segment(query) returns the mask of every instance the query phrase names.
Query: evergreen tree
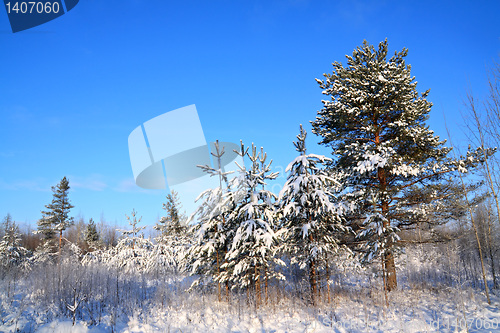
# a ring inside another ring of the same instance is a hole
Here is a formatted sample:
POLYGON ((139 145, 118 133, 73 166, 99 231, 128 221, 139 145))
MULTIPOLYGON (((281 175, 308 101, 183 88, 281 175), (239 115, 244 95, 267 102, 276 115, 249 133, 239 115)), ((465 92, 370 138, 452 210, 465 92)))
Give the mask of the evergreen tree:
POLYGON ((9 228, 14 222, 10 213, 6 213, 8 214, 5 216, 1 225, 0 232, 0 237, 1 237, 5 236, 6 232, 9 228))
POLYGON ((29 258, 29 262, 30 266, 46 265, 54 262, 55 252, 54 254, 53 249, 50 243, 51 242, 46 241, 41 243, 36 247, 36 248, 33 253, 33 256, 29 258))
POLYGON ((342 204, 335 203, 335 189, 339 187, 339 183, 318 167, 330 159, 320 155, 306 154, 306 147, 305 143, 306 133, 300 125, 300 133, 297 137, 298 141, 293 143, 300 155, 291 162, 286 169, 289 174, 279 197, 281 207, 282 223, 286 231, 283 247, 284 251, 292 256, 291 264, 297 263, 301 269, 307 268, 308 272, 312 303, 315 304, 315 298, 318 293, 318 273, 321 263, 325 263, 327 254, 335 254, 340 252, 339 240, 342 235, 350 230, 342 224, 341 218, 345 209, 342 204))
POLYGON ((85 230, 84 238, 85 236, 85 241, 90 248, 95 248, 99 245, 98 244, 100 238, 97 229, 96 225, 93 219, 91 218, 85 230))
POLYGON ((166 198, 168 200, 163 204, 163 208, 166 212, 166 216, 161 217, 157 223, 153 228, 160 233, 156 239, 156 243, 153 252, 153 260, 149 269, 156 271, 160 270, 177 269, 189 245, 189 238, 186 232, 187 231, 186 218, 184 214, 180 212, 181 206, 177 192, 173 190, 166 198))
POLYGON ((172 192, 166 196, 167 201, 163 204, 163 208, 166 212, 166 216, 161 217, 157 224, 153 228, 161 233, 160 234, 157 241, 164 243, 171 243, 169 244, 177 243, 178 239, 184 235, 185 235, 186 223, 186 218, 184 214, 180 212, 181 206, 178 196, 178 193, 172 189, 172 192))
MULTIPOLYGON (((186 267, 192 275, 197 275, 201 278, 209 277, 215 280, 221 273, 221 265, 223 264, 225 255, 232 240, 233 235, 226 232, 231 229, 228 225, 228 216, 235 206, 234 199, 227 177, 231 172, 225 172, 222 168, 221 159, 224 154, 224 147, 220 147, 218 141, 215 142, 216 152, 211 154, 217 159, 217 169, 207 165, 200 167, 211 176, 215 176, 219 178, 219 186, 215 188, 206 190, 199 195, 196 201, 200 201, 200 204, 193 214, 189 217, 188 222, 197 218, 197 223, 191 228, 190 232, 193 236, 193 244, 189 249, 186 259, 186 267)), ((218 292, 219 300, 221 300, 221 286, 218 282, 218 292)), ((194 286, 200 283, 200 278, 192 284, 194 286)), ((230 287, 226 283, 226 293, 230 287)))
POLYGON ((145 239, 142 231, 146 226, 138 226, 143 217, 137 218, 137 213, 134 209, 130 216, 126 215, 127 220, 132 228, 129 230, 119 230, 124 237, 119 241, 115 248, 109 249, 105 257, 110 258, 110 264, 115 267, 122 269, 126 272, 142 272, 147 270, 153 247, 152 243, 149 239, 145 239))
POLYGON ((8 229, 11 227, 14 222, 10 213, 8 213, 4 218, 1 226, 0 233, 0 237, 2 237, 6 235, 8 229))
POLYGON ((104 250, 102 248, 85 254, 82 258, 82 265, 104 264, 110 267, 117 268, 120 272, 127 273, 143 273, 149 271, 154 267, 155 255, 153 243, 149 239, 145 239, 142 231, 147 227, 137 225, 142 221, 142 217, 137 218, 137 212, 133 209, 131 215, 125 215, 131 228, 130 230, 116 230, 123 234, 116 246, 109 246, 109 248, 104 250))
POLYGON ((46 242, 51 241, 54 239, 56 233, 53 226, 51 218, 42 213, 42 218, 37 221, 37 230, 33 231, 34 234, 42 234, 46 242))
POLYGON ((334 160, 330 164, 332 173, 343 176, 341 182, 345 187, 343 192, 348 203, 355 205, 357 210, 349 219, 359 230, 358 238, 367 241, 363 250, 367 261, 382 256, 385 289, 389 291, 397 287, 394 253, 399 239, 398 232, 403 229, 411 229, 422 223, 434 224, 441 221, 433 218, 433 211, 438 210, 446 193, 445 175, 456 170, 463 172, 476 161, 477 153, 471 154, 459 161, 452 160, 447 156, 451 149, 443 146, 444 142, 425 125, 432 105, 427 99, 429 89, 420 95, 417 91, 417 83, 410 73, 411 67, 405 63, 407 49, 397 52, 387 61, 387 40, 380 43, 377 50, 366 42, 355 50, 351 56, 347 56, 347 67, 335 61, 333 74, 324 74, 325 80, 317 80, 325 95, 330 96, 330 100, 323 100, 323 107, 312 124, 314 133, 322 137, 321 143, 333 149, 334 160))
POLYGON ((59 254, 61 253, 62 241, 62 234, 64 230, 73 224, 73 217, 69 217, 69 211, 74 207, 70 202, 68 196, 69 188, 70 190, 69 182, 65 176, 58 185, 52 187, 53 194, 53 198, 51 203, 45 206, 48 211, 42 211, 42 217, 38 222, 38 230, 34 233, 39 233, 44 235, 46 240, 52 240, 57 232, 59 235, 59 254))
POLYGON ((144 234, 143 236, 142 229, 143 231, 146 227, 144 226, 140 226, 142 227, 136 226, 141 222, 142 218, 143 217, 137 218, 137 213, 134 208, 131 213, 131 216, 125 215, 129 224, 132 228, 131 230, 122 229, 117 231, 120 231, 124 237, 122 240, 126 240, 126 243, 129 244, 129 247, 134 248, 136 243, 139 238, 143 238, 144 234))
POLYGON ((251 153, 242 145, 239 154, 242 158, 249 157, 251 164, 248 170, 244 165, 240 167, 239 175, 235 180, 235 191, 231 193, 232 201, 235 205, 226 222, 226 235, 230 235, 231 243, 225 256, 225 262, 222 266, 223 270, 216 278, 220 282, 230 282, 232 287, 242 289, 253 288, 256 298, 256 305, 260 305, 263 284, 266 298, 267 299, 268 283, 269 279, 284 279, 283 275, 274 270, 274 265, 285 265, 282 261, 275 256, 278 249, 278 241, 279 233, 275 232, 275 227, 277 209, 275 202, 277 198, 275 194, 265 188, 267 181, 275 179, 279 174, 271 172, 271 162, 266 163, 267 156, 261 147, 260 154, 252 143, 251 153))
POLYGON ((3 235, 0 242, 0 265, 8 269, 10 267, 19 265, 27 256, 28 252, 21 244, 21 235, 19 229, 17 225, 12 219, 11 215, 9 213, 4 219, 2 231, 3 235))

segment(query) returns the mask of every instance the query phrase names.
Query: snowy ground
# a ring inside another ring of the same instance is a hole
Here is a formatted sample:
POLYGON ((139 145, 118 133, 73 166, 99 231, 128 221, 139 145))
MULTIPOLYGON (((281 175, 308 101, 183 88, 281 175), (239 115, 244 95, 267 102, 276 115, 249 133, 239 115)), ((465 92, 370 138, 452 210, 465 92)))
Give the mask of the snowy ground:
POLYGON ((231 303, 217 302, 213 295, 200 297, 195 294, 186 294, 179 299, 170 301, 170 305, 155 305, 146 314, 140 309, 126 320, 120 319, 114 321, 110 314, 105 314, 100 325, 89 326, 85 321, 77 321, 73 327, 71 318, 55 318, 48 323, 38 322, 35 312, 42 314, 45 310, 29 304, 23 309, 16 309, 0 322, 0 332, 91 332, 335 332, 467 332, 466 325, 469 332, 493 332, 500 331, 500 298, 492 294, 492 306, 487 305, 485 296, 471 290, 409 290, 397 291, 390 294, 389 307, 385 308, 385 301, 382 292, 375 290, 359 289, 354 292, 337 291, 330 304, 326 303, 314 308, 291 298, 271 298, 270 304, 257 309, 248 307, 244 298, 231 300, 231 303))

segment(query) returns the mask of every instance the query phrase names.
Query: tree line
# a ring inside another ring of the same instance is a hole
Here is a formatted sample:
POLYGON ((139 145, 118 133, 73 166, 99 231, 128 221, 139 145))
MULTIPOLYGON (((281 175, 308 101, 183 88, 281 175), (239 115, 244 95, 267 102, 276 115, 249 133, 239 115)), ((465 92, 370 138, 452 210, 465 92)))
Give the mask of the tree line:
POLYGON ((164 207, 166 214, 156 223, 157 236, 153 239, 145 237, 136 211, 127 217, 131 228, 119 231, 122 236, 106 239, 92 219, 78 232, 84 239, 77 245, 68 239, 76 223, 69 213, 73 207, 68 199, 69 181, 65 176, 53 189, 53 199, 43 212, 35 233, 41 236, 36 247, 27 245, 31 235, 22 235, 9 214, 4 220, 0 253, 2 265, 13 267, 51 261, 58 263, 67 252, 77 256, 83 265, 101 264, 110 265, 124 274, 145 273, 159 275, 174 271, 196 277, 190 288, 216 288, 219 301, 235 292, 242 292, 258 306, 268 301, 270 287, 298 277, 308 285, 305 296, 314 305, 325 295, 329 301, 334 270, 339 267, 372 267, 381 280, 385 295, 398 287, 397 258, 414 245, 450 243, 460 247, 465 275, 471 279, 479 272, 487 296, 490 287, 497 288, 498 263, 495 259, 499 248, 498 160, 494 143, 499 143, 498 67, 490 79, 490 98, 481 106, 488 112, 482 113, 470 94, 467 103, 472 147, 461 155, 456 153, 425 124, 433 104, 427 100, 429 90, 419 93, 410 66, 404 62, 409 50, 397 51, 388 59, 388 44, 386 39, 376 47, 365 42, 346 57, 346 65, 335 61, 332 73, 316 80, 326 98, 312 123, 312 132, 320 138, 320 144, 331 148, 331 157, 309 153, 306 147, 306 132, 301 125, 294 145, 298 154, 286 168, 287 179, 280 193, 271 193, 267 184, 277 177, 263 148, 241 144, 236 153, 245 161, 234 174, 225 172, 220 163, 225 151, 217 142, 213 154, 216 166, 200 166, 206 173, 218 178, 219 186, 200 193, 197 210, 189 217, 183 215, 175 191, 168 195, 164 207), (493 285, 488 284, 488 275, 493 279, 493 285))

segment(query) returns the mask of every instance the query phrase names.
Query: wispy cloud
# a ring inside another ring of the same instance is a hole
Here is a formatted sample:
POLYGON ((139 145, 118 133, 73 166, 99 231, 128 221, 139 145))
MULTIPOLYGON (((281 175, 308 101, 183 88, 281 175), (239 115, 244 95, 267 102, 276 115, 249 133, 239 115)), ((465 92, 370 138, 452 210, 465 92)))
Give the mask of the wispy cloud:
MULTIPOLYGON (((80 176, 68 175, 69 184, 72 190, 105 191, 125 192, 130 193, 150 193, 157 194, 159 191, 143 189, 136 185, 134 179, 130 177, 117 181, 106 180, 104 175, 98 174, 92 174, 87 176, 80 176)), ((31 191, 50 192, 52 187, 58 185, 58 180, 49 180, 44 178, 24 179, 8 181, 0 177, 0 190, 15 191, 31 191)))
POLYGON ((114 191, 118 192, 137 193, 141 193, 157 195, 162 190, 156 190, 144 189, 140 187, 137 185, 132 177, 127 177, 118 182, 117 185, 112 188, 114 191))
POLYGON ((136 185, 134 179, 130 177, 122 180, 118 182, 117 186, 112 189, 118 192, 129 192, 142 193, 146 193, 150 192, 150 191, 143 189, 136 185))
MULTIPOLYGON (((12 191, 29 191, 50 192, 53 186, 58 185, 58 180, 49 180, 45 178, 23 179, 14 180, 8 181, 4 179, 0 178, 0 189, 12 191)), ((94 174, 86 177, 76 176, 68 176, 69 184, 72 189, 84 189, 94 191, 102 191, 109 187, 103 180, 103 175, 94 174)))
POLYGON ((99 174, 93 174, 84 177, 80 176, 67 176, 70 182, 70 186, 75 189, 84 189, 94 191, 102 191, 108 188, 108 184, 103 180, 104 176, 99 174))
POLYGON ((8 182, 3 179, 0 179, 0 188, 4 190, 10 190, 14 191, 23 190, 47 192, 51 190, 51 186, 46 179, 38 178, 37 179, 25 180, 16 180, 8 182))

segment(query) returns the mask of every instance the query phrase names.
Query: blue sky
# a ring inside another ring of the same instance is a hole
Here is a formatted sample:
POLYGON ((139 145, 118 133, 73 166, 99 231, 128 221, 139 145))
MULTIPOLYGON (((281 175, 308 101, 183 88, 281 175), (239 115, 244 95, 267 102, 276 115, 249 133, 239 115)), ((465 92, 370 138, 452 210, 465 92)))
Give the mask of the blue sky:
MULTIPOLYGON (((187 105, 196 104, 206 140, 253 143, 264 147, 277 170, 283 169, 296 154, 292 144, 301 122, 310 131, 309 121, 314 119, 323 97, 315 79, 332 70, 331 62, 340 61, 365 39, 374 45, 388 37, 390 54, 405 47, 409 49, 408 61, 417 80, 419 92, 431 88, 429 99, 434 105, 429 125, 438 134, 445 138, 444 115, 454 136, 462 139, 460 111, 466 91, 470 88, 479 97, 486 93, 486 70, 498 57, 500 50, 499 1, 441 1, 238 1, 82 0, 73 10, 55 20, 29 30, 12 34, 5 10, 0 10, 0 127, 0 217, 10 213, 16 221, 35 224, 42 210, 52 199, 50 188, 64 176, 69 177, 74 215, 99 220, 102 216, 111 223, 125 224, 125 215, 135 208, 145 224, 152 225, 161 214, 166 190, 142 190, 134 184, 126 140, 132 130, 149 119, 187 105)), ((308 145, 310 152, 329 154, 328 150, 317 145, 319 139, 309 132, 308 145)))

